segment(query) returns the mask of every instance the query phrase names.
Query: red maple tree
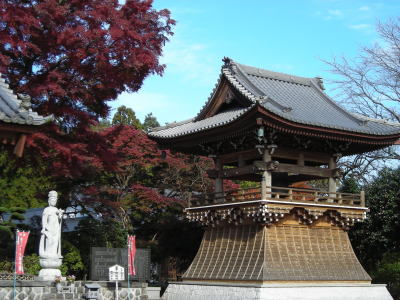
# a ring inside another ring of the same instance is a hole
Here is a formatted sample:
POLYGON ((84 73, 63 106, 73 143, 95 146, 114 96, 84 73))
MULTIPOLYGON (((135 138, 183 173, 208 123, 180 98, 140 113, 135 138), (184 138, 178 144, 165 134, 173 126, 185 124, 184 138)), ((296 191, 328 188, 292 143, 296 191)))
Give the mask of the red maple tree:
POLYGON ((129 218, 134 214, 139 215, 157 214, 162 210, 172 206, 181 208, 185 206, 189 195, 194 192, 208 192, 213 184, 206 174, 206 170, 212 167, 212 162, 209 158, 197 157, 167 151, 163 154, 155 142, 149 139, 145 132, 129 125, 119 125, 103 129, 99 135, 105 140, 108 147, 114 156, 119 157, 112 172, 101 164, 93 160, 91 166, 96 175, 86 181, 82 187, 82 195, 81 200, 83 205, 90 206, 105 215, 116 217, 128 227, 130 222, 129 218))
POLYGON ((168 10, 156 10, 152 8, 152 1, 128 0, 122 5, 116 0, 0 0, 0 70, 16 92, 28 94, 32 97, 33 109, 43 115, 53 114, 56 121, 41 133, 34 136, 30 143, 49 161, 55 174, 72 177, 84 175, 85 166, 95 161, 99 163, 111 166, 113 157, 108 151, 104 138, 90 128, 102 117, 106 117, 109 113, 108 102, 117 98, 120 93, 126 91, 136 91, 140 88, 145 77, 151 74, 162 74, 165 66, 159 63, 159 57, 162 53, 162 47, 172 33, 170 28, 174 23, 168 10))

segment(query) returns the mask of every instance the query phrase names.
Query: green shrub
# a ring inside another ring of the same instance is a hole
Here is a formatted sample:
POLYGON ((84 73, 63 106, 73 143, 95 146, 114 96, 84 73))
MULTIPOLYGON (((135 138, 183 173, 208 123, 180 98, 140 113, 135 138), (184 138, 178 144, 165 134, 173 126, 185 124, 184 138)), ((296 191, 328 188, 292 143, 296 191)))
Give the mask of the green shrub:
POLYGON ((12 273, 13 271, 13 263, 9 261, 0 261, 0 273, 12 273))
POLYGON ((39 271, 40 271, 41 267, 39 263, 39 256, 36 254, 30 254, 32 255, 25 256, 23 261, 24 263, 24 270, 26 274, 34 275, 38 275, 39 271))
POLYGON ((376 271, 372 273, 373 280, 377 283, 383 283, 387 284, 388 289, 394 298, 395 299, 400 299, 400 252, 387 252, 379 263, 376 271))
POLYGON ((84 271, 85 267, 81 257, 81 255, 77 247, 76 248, 73 244, 66 240, 63 240, 62 243, 63 244, 62 248, 62 252, 64 257, 63 259, 63 263, 60 269, 63 275, 74 275, 77 277, 81 277, 81 276, 84 271))

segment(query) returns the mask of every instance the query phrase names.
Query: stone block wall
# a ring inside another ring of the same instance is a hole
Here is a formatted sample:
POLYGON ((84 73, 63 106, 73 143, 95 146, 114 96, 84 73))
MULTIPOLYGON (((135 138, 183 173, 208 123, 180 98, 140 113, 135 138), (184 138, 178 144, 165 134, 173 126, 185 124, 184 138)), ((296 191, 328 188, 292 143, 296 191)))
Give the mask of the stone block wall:
MULTIPOLYGON (((84 299, 85 287, 84 288, 85 283, 93 283, 89 282, 76 281, 72 290, 72 293, 58 293, 54 282, 48 281, 40 281, 34 280, 32 281, 17 281, 16 286, 16 300, 55 300, 74 299, 72 300, 84 299)), ((130 300, 145 300, 156 299, 154 298, 149 298, 147 294, 147 283, 135 283, 137 282, 131 284, 130 293, 131 295, 130 300)), ((115 300, 115 283, 109 282, 94 282, 101 286, 100 292, 101 294, 101 300, 115 300)), ((13 300, 13 280, 0 280, 0 300, 13 300)), ((129 300, 127 282, 119 282, 119 300, 129 300)), ((63 282, 63 286, 67 286, 67 283, 63 282)))

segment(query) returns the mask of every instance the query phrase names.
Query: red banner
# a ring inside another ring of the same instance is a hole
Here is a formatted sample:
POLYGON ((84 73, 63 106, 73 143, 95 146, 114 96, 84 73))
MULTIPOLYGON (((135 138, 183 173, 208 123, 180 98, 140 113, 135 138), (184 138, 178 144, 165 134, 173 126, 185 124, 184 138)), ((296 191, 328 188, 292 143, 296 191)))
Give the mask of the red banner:
POLYGON ((15 264, 15 268, 16 274, 24 274, 23 265, 23 258, 25 250, 29 235, 29 232, 17 231, 16 236, 16 249, 15 264))
POLYGON ((135 236, 128 236, 128 274, 131 275, 136 275, 135 266, 134 267, 134 262, 136 251, 136 240, 135 236))

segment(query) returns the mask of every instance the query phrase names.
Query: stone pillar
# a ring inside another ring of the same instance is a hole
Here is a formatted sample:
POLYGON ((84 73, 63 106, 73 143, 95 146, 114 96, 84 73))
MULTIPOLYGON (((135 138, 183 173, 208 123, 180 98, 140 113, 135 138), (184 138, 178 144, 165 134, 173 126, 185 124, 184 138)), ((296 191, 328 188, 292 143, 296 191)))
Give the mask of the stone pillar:
MULTIPOLYGON (((262 172, 261 191, 261 198, 262 200, 266 200, 267 198, 271 198, 272 175, 271 171, 266 170, 262 172)), ((267 163, 271 161, 271 156, 268 149, 267 148, 264 152, 263 157, 263 161, 267 163)))
POLYGON ((222 166, 221 162, 219 158, 216 158, 215 161, 216 168, 218 171, 218 176, 215 180, 215 190, 216 202, 224 202, 223 195, 224 191, 223 190, 223 178, 221 177, 222 175, 222 166))
MULTIPOLYGON (((333 177, 329 177, 328 182, 328 187, 329 197, 331 197, 333 198, 336 197, 336 193, 335 195, 337 188, 336 183, 336 179, 333 177)), ((332 156, 331 156, 329 160, 328 167, 332 170, 336 168, 336 157, 332 156)), ((331 199, 327 200, 330 202, 333 202, 333 200, 331 199)))

